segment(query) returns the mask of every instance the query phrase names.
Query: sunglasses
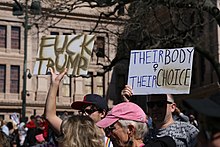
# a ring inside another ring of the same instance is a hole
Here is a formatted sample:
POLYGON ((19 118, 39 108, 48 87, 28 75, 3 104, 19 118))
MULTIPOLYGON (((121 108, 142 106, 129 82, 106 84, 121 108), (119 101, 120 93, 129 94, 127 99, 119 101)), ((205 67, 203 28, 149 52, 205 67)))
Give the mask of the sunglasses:
POLYGON ((114 128, 115 129, 117 128, 113 125, 116 123, 114 123, 108 127, 104 129, 107 137, 110 137, 112 132, 113 132, 114 128))
POLYGON ((159 108, 161 108, 165 106, 167 104, 172 104, 172 102, 166 101, 150 101, 152 102, 147 102, 147 106, 152 109, 153 108, 156 106, 159 108))
POLYGON ((80 114, 84 115, 85 114, 90 115, 95 112, 99 110, 97 109, 91 109, 93 108, 89 109, 80 110, 79 113, 80 114))
POLYGON ((114 123, 108 127, 108 130, 112 132, 115 128, 116 129, 117 128, 113 125, 116 123, 114 123))

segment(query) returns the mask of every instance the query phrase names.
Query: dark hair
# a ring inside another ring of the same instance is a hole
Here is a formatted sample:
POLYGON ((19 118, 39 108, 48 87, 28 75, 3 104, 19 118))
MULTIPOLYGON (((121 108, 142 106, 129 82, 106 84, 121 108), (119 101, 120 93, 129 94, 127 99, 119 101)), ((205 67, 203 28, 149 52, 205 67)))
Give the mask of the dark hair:
POLYGON ((31 114, 30 119, 35 119, 35 117, 36 116, 32 115, 31 114))
POLYGON ((144 146, 146 147, 176 147, 176 144, 173 138, 169 136, 162 136, 164 137, 159 137, 151 140, 144 146))
POLYGON ((8 122, 6 125, 8 128, 10 130, 14 128, 13 125, 13 123, 12 122, 8 122))

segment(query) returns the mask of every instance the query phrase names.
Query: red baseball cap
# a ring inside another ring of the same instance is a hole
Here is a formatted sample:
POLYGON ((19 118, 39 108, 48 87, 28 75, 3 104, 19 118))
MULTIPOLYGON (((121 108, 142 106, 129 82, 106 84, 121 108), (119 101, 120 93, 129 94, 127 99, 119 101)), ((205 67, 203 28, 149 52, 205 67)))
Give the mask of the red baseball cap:
POLYGON ((96 107, 101 109, 104 110, 108 111, 108 106, 106 101, 105 98, 102 97, 102 96, 95 94, 87 94, 86 96, 85 94, 83 101, 76 101, 71 104, 71 106, 73 109, 80 110, 90 105, 95 105, 96 107))

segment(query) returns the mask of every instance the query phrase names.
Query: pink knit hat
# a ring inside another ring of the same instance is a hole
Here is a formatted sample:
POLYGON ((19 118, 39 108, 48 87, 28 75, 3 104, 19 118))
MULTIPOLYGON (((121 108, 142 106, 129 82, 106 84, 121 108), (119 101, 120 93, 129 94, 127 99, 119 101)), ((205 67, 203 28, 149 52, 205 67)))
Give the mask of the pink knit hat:
POLYGON ((146 123, 146 115, 142 109, 137 105, 131 102, 124 102, 114 106, 109 112, 105 118, 96 123, 98 127, 103 128, 105 128, 111 125, 120 119, 127 120, 132 120, 134 121, 146 123))

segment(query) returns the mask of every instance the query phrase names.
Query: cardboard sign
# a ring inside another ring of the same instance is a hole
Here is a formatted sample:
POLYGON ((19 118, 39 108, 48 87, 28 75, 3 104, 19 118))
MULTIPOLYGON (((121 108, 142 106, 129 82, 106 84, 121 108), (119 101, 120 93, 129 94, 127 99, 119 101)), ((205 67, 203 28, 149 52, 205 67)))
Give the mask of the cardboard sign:
POLYGON ((185 48, 165 49, 136 50, 131 51, 129 71, 128 80, 128 84, 132 87, 134 96, 135 95, 158 94, 188 94, 190 89, 191 81, 192 65, 193 61, 194 47, 189 47, 185 48))
POLYGON ((70 75, 80 75, 87 74, 88 65, 89 65, 93 48, 95 36, 93 35, 87 35, 83 34, 81 35, 51 35, 42 37, 41 40, 40 46, 37 57, 36 62, 34 69, 34 73, 35 75, 46 74, 48 71, 48 67, 52 67, 56 73, 62 72, 66 67, 68 70, 67 74, 70 75))

